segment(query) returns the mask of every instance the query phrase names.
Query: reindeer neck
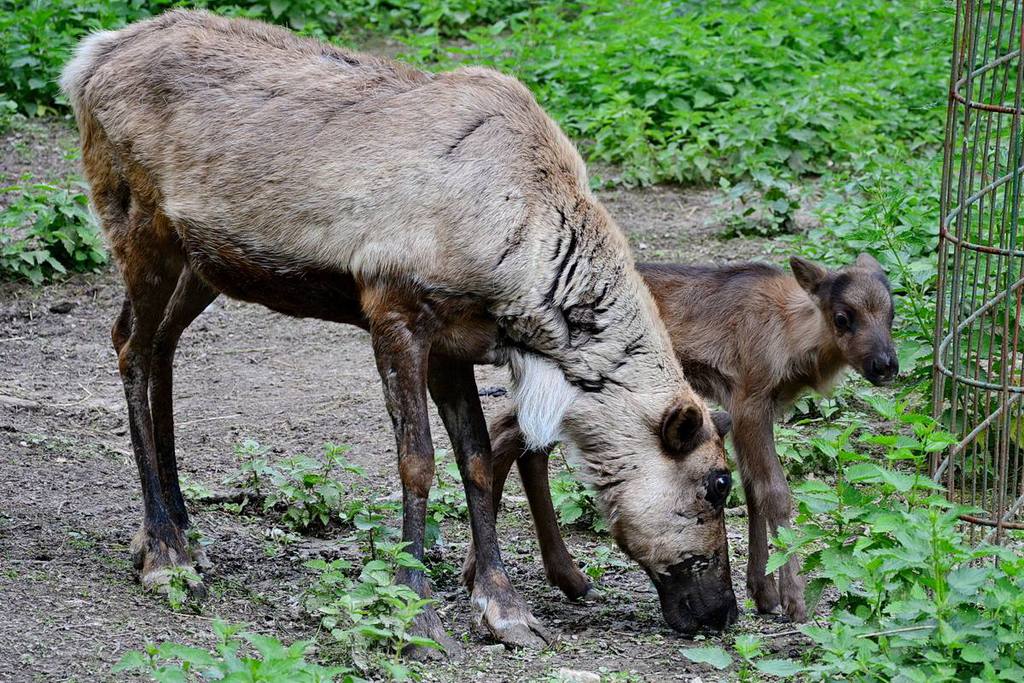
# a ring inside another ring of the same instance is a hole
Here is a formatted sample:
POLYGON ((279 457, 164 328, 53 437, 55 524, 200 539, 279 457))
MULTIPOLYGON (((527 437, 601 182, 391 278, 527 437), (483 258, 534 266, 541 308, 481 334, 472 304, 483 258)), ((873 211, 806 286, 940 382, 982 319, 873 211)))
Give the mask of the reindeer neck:
POLYGON ((781 318, 787 322, 787 337, 791 345, 789 372, 782 373, 790 379, 787 393, 795 395, 809 388, 826 394, 847 364, 823 313, 810 296, 793 280, 789 295, 784 304, 781 318))

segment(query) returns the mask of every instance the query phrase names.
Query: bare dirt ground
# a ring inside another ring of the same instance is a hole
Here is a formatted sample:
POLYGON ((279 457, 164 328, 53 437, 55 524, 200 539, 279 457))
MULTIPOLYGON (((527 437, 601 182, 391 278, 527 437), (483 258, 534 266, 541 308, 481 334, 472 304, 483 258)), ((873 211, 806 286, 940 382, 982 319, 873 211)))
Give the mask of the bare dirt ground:
MULTIPOLYGON (((0 284, 0 681, 119 681, 109 669, 125 652, 168 639, 199 646, 212 645, 211 620, 220 617, 287 640, 316 636, 316 622, 302 611, 300 601, 311 575, 302 562, 311 557, 353 555, 355 548, 341 540, 303 538, 272 557, 263 552, 273 517, 233 514, 213 505, 193 508, 193 521, 211 543, 210 596, 199 613, 172 611, 163 599, 143 593, 133 575, 126 547, 141 520, 141 497, 126 430, 126 410, 108 331, 121 301, 120 284, 112 271, 38 289, 19 284, 0 284)), ((220 299, 186 333, 177 356, 175 388, 179 462, 185 479, 217 490, 238 466, 234 446, 248 437, 272 447, 271 458, 319 453, 325 440, 351 445, 350 459, 366 468, 372 496, 389 496, 398 489, 392 434, 365 332, 318 321, 289 319, 253 306, 220 299)), ((466 591, 454 581, 434 587, 443 621, 468 650, 464 662, 428 666, 427 681, 500 681, 547 680, 562 667, 602 673, 631 672, 635 680, 724 680, 730 676, 687 661, 679 651, 695 644, 674 634, 662 620, 653 588, 639 567, 611 568, 600 583, 605 599, 596 604, 571 604, 546 583, 518 482, 512 481, 500 528, 505 559, 514 583, 533 606, 537 617, 560 635, 555 645, 542 652, 504 650, 475 631, 466 591)), ((603 192, 601 197, 628 233, 640 260, 723 261, 770 257, 767 239, 720 240, 720 211, 714 191, 657 188, 603 192)), ((10 181, 26 171, 43 178, 74 172, 74 136, 66 122, 32 125, 2 139, 0 172, 10 181)), ((729 518, 734 586, 743 603, 746 536, 743 518, 729 518)), ((466 522, 449 522, 444 529, 443 560, 460 566, 470 534, 466 522)), ((568 529, 568 542, 576 558, 584 561, 609 540, 579 529, 568 529)), ((793 627, 754 613, 746 607, 738 630, 772 636, 793 627)), ((768 647, 784 656, 799 656, 800 640, 784 635, 767 639, 768 647)), ((503 370, 479 368, 480 386, 504 386, 508 380, 503 370)), ((496 414, 507 398, 482 398, 488 415, 496 414)), ((435 416, 434 437, 438 448, 447 448, 447 438, 435 416)))

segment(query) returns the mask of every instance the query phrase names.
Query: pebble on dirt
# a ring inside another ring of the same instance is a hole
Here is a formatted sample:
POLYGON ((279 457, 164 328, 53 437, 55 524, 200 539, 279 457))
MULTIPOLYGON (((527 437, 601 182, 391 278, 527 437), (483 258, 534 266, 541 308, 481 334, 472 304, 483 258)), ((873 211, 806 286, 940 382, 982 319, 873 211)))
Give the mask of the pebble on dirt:
POLYGON ((50 312, 58 314, 68 314, 75 307, 75 303, 67 301, 63 301, 54 304, 49 307, 50 312))

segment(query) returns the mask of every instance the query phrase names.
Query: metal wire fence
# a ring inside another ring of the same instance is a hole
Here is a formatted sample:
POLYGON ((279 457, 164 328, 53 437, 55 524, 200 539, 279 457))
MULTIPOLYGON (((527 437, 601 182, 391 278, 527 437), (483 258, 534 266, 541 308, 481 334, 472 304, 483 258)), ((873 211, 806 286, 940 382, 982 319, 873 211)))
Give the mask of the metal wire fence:
POLYGON ((957 0, 942 183, 933 410, 961 439, 950 450, 934 454, 931 463, 932 476, 946 485, 951 499, 984 511, 963 518, 972 524, 972 535, 1000 543, 1007 529, 1024 529, 1024 429, 1021 334, 1022 268, 1021 184, 1024 167, 1022 136, 1022 96, 1024 92, 1022 0, 988 2, 957 0))

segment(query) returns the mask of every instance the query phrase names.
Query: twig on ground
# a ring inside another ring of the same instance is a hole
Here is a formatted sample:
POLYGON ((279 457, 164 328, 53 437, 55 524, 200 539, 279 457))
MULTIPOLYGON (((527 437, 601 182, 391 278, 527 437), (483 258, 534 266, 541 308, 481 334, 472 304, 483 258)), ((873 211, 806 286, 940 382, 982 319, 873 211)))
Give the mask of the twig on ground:
POLYGON ((253 353, 262 352, 266 352, 276 350, 272 347, 255 347, 253 348, 229 349, 213 351, 212 353, 219 355, 232 355, 253 353))
POLYGON ((230 414, 232 415, 215 416, 197 419, 178 423, 178 426, 185 426, 209 421, 230 419, 242 417, 242 414, 230 414))

